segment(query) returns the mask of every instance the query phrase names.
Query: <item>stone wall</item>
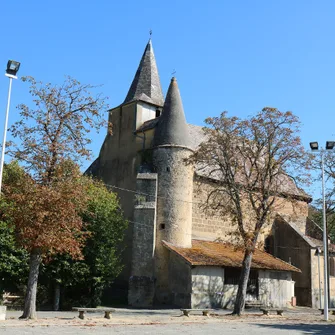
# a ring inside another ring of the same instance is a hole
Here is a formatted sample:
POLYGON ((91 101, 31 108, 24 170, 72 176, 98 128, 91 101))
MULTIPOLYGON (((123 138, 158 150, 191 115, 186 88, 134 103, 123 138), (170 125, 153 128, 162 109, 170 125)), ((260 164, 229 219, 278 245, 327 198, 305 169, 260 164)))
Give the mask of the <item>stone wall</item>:
POLYGON ((155 251, 155 272, 157 280, 156 291, 156 298, 158 302, 171 303, 169 291, 169 279, 168 252, 162 244, 162 240, 172 243, 177 246, 187 247, 191 246, 192 219, 193 167, 184 163, 184 159, 188 157, 191 151, 185 148, 176 146, 163 146, 153 149, 153 162, 158 175, 157 208, 156 248, 155 251))
MULTIPOLYGON (((109 115, 109 121, 112 125, 112 134, 108 133, 101 148, 98 160, 99 162, 99 168, 97 172, 97 177, 103 180, 105 184, 110 185, 112 191, 117 193, 120 200, 120 204, 125 216, 128 220, 133 221, 134 210, 135 194, 129 191, 135 191, 136 187, 136 178, 141 162, 141 151, 151 143, 151 139, 146 142, 142 133, 135 137, 135 129, 144 122, 155 117, 155 109, 157 108, 143 102, 133 102, 113 109, 109 115)), ((125 266, 123 271, 120 277, 124 280, 128 280, 130 276, 133 240, 133 225, 129 224, 125 239, 126 250, 125 249, 123 262, 125 266)))
MULTIPOLYGON (((109 186, 112 191, 117 193, 119 198, 121 207, 123 211, 125 218, 131 221, 133 220, 134 193, 122 189, 127 189, 135 191, 136 187, 136 176, 138 167, 140 163, 137 152, 138 150, 135 136, 133 134, 135 119, 136 104, 132 103, 125 106, 121 106, 112 110, 110 114, 109 121, 113 124, 112 129, 112 134, 107 134, 99 154, 99 170, 96 176, 109 186)), ((124 242, 127 247, 124 252, 123 259, 124 269, 121 275, 121 279, 128 282, 130 274, 130 270, 132 250, 131 250, 133 238, 133 225, 129 223, 124 242)))
MULTIPOLYGON (((204 266, 195 266, 192 270, 192 299, 191 308, 233 308, 238 288, 239 285, 225 284, 224 268, 220 267, 204 266)), ((280 271, 258 270, 258 295, 258 299, 262 301, 265 306, 280 307, 290 307, 291 300, 294 295, 294 282, 292 279, 292 274, 289 272, 280 271)), ((246 300, 256 299, 257 297, 247 294, 246 300)))
POLYGON ((156 222, 156 196, 149 196, 156 194, 157 186, 157 175, 153 173, 139 173, 137 177, 137 193, 134 211, 133 232, 133 241, 131 275, 129 281, 128 300, 128 304, 137 307, 149 307, 153 305, 153 302, 155 290, 154 261, 156 222))
POLYGON ((277 218, 273 226, 272 232, 273 236, 273 255, 295 266, 302 271, 299 273, 293 273, 292 277, 295 282, 295 295, 297 299, 297 305, 306 306, 312 306, 311 277, 311 263, 310 246, 304 238, 283 220, 279 218, 277 218))
MULTIPOLYGON (((219 210, 207 210, 205 205, 207 200, 208 194, 217 186, 209 180, 195 176, 194 180, 194 184, 192 216, 192 234, 194 238, 201 238, 213 240, 220 238, 219 239, 230 242, 235 242, 238 237, 236 237, 237 226, 228 215, 226 216, 219 210)), ((308 203, 303 201, 293 200, 282 198, 278 198, 275 203, 273 208, 274 212, 285 216, 287 219, 295 221, 300 231, 305 233, 306 229, 306 220, 308 212, 308 203)), ((263 228, 262 234, 259 238, 260 245, 262 245, 266 236, 270 233, 273 220, 269 224, 265 224, 263 228)))
POLYGON ((220 308, 225 305, 224 298, 228 295, 225 289, 229 289, 226 287, 224 287, 224 268, 220 267, 215 267, 197 266, 192 269, 192 297, 191 308, 220 308))
POLYGON ((209 181, 203 178, 199 178, 195 176, 194 181, 194 185, 192 215, 192 236, 195 238, 214 240, 219 238, 225 241, 230 241, 231 239, 230 233, 236 232, 236 225, 233 225, 231 221, 227 217, 223 218, 218 212, 214 211, 210 211, 205 208, 204 205, 206 202, 208 194, 213 188, 213 184, 209 181))
POLYGON ((282 272, 276 271, 260 270, 258 274, 259 276, 259 299, 265 306, 274 307, 290 307, 291 305, 292 298, 294 295, 294 281, 292 280, 292 276, 290 272, 282 272))
POLYGON ((171 297, 170 300, 173 305, 184 308, 191 308, 191 294, 192 290, 191 279, 191 266, 188 264, 179 256, 170 251, 169 254, 169 289, 171 297))
MULTIPOLYGON (((321 288, 321 306, 323 306, 324 300, 324 260, 323 253, 319 255, 320 265, 320 270, 318 263, 318 257, 315 253, 315 249, 310 250, 311 263, 312 291, 312 308, 320 308, 320 288, 321 288), (319 279, 320 277, 321 286, 319 288, 319 279)), ((330 298, 329 307, 335 307, 335 277, 330 275, 330 298)))

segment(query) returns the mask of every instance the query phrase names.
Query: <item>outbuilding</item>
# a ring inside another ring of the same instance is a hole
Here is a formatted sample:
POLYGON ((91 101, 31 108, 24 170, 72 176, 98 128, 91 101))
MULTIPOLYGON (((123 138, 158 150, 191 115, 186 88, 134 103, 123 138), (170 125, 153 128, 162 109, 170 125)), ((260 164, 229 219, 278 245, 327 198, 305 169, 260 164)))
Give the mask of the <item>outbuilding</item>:
MULTIPOLYGON (((242 249, 228 243, 197 240, 192 240, 192 248, 181 248, 165 241, 162 242, 169 252, 169 289, 175 304, 187 308, 231 308, 235 300, 244 253, 242 249)), ((247 291, 247 301, 259 301, 263 306, 280 307, 287 307, 291 305, 294 294, 294 282, 292 278, 292 273, 301 273, 299 269, 261 250, 255 250, 253 257, 247 291)))

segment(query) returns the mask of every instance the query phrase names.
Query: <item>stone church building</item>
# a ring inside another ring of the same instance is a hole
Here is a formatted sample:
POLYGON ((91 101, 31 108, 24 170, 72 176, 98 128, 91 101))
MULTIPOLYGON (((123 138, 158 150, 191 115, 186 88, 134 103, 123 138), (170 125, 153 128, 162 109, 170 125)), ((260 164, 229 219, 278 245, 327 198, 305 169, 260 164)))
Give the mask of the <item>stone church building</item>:
MULTIPOLYGON (((207 216, 201 209, 200 204, 206 200, 206 192, 214 181, 192 165, 185 165, 184 160, 206 138, 201 126, 187 124, 177 81, 172 77, 165 99, 163 94, 151 40, 149 40, 132 83, 124 101, 118 106, 110 110, 109 121, 112 125, 112 132, 108 131, 98 157, 86 172, 101 179, 114 191, 118 193, 123 211, 129 222, 124 259, 125 267, 122 278, 127 284, 129 305, 148 308, 154 304, 166 304, 184 307, 231 307, 234 301, 244 252, 235 248, 229 239, 229 233, 237 228, 217 215, 207 216)), ((317 265, 318 257, 315 252, 322 244, 319 228, 307 218, 310 197, 296 187, 294 181, 287 177, 287 192, 295 195, 296 200, 293 204, 283 196, 281 209, 265 235, 261 237, 264 243, 264 250, 256 250, 253 259, 247 293, 247 300, 260 300, 264 305, 277 306, 287 306, 296 300, 297 304, 319 307, 319 275, 324 270, 317 265)))

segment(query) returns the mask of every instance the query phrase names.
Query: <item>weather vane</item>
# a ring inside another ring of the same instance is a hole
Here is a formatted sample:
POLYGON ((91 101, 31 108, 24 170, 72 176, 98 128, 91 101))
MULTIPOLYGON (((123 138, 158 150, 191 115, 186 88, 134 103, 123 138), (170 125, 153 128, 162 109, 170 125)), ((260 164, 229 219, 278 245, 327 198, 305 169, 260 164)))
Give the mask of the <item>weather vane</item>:
POLYGON ((172 76, 175 76, 176 72, 175 68, 174 70, 173 68, 172 76))
POLYGON ((150 39, 152 35, 152 29, 150 29, 149 31, 150 39))

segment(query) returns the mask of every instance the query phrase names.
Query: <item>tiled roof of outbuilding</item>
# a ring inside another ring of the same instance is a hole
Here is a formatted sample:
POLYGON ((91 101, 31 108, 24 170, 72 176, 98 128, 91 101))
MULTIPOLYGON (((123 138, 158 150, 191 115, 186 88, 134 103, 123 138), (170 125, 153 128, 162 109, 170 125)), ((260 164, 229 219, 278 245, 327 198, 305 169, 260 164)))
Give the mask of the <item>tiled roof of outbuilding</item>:
MULTIPOLYGON (((232 245, 227 243, 206 241, 196 240, 192 240, 192 248, 181 248, 165 241, 162 242, 168 249, 176 253, 191 265, 198 266, 215 266, 232 267, 241 268, 244 256, 244 252, 241 248, 237 248, 232 245)), ((253 269, 258 269, 282 271, 301 272, 299 269, 263 251, 256 249, 253 255, 251 267, 253 269)))

